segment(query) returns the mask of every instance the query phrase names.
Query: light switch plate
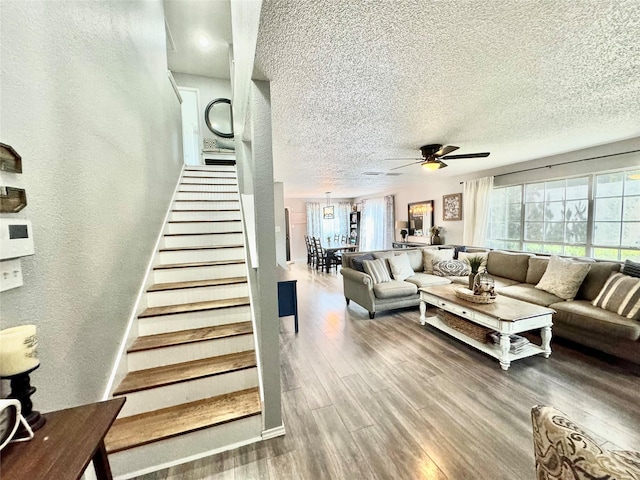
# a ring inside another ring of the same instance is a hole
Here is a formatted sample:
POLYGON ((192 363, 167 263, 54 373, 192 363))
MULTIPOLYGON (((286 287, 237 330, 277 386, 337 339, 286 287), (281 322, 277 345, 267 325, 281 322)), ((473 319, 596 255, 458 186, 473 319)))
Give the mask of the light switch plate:
POLYGON ((23 285, 23 281, 21 265, 21 259, 19 258, 0 261, 0 292, 19 287, 23 285))

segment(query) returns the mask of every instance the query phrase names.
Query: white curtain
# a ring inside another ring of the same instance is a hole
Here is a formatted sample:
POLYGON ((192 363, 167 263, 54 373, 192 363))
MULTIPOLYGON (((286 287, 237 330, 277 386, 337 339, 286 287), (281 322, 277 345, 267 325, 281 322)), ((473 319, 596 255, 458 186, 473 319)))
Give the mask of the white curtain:
POLYGON ((394 236, 394 196, 386 196, 382 198, 363 200, 360 242, 359 246, 362 251, 389 249, 392 247, 392 243, 394 236))
POLYGON ((477 179, 463 182, 463 225, 464 229, 463 238, 463 244, 469 246, 476 246, 480 247, 486 245, 486 238, 487 228, 490 216, 491 195, 493 190, 494 176, 477 179))
POLYGON ((307 233, 308 237, 315 237, 322 238, 322 207, 320 203, 316 202, 307 202, 306 206, 307 208, 307 233))
POLYGON ((349 215, 351 211, 351 203, 347 202, 339 202, 334 208, 334 219, 323 219, 322 209, 324 205, 318 202, 307 202, 307 235, 310 237, 318 237, 323 243, 327 243, 327 239, 331 238, 332 242, 335 235, 348 237, 349 229, 349 215))

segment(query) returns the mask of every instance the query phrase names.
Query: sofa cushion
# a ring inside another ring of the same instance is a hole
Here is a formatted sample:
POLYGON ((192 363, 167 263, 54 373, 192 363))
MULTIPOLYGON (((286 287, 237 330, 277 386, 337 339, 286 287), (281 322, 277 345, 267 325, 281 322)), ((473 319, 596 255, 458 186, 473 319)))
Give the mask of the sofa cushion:
POLYGON ((410 263, 409 258, 406 253, 398 255, 388 258, 389 265, 393 279, 398 280, 404 280, 414 274, 414 271, 410 263))
POLYGON ((535 286, 527 283, 517 284, 497 289, 497 293, 500 295, 504 295, 508 297, 543 306, 547 306, 564 300, 560 298, 560 297, 539 289, 535 288, 535 286))
POLYGON ((498 276, 517 281, 519 283, 525 283, 528 266, 528 261, 532 254, 522 254, 499 251, 492 251, 488 253, 487 268, 488 273, 493 276, 498 276))
POLYGON ((359 256, 355 256, 351 258, 351 267, 359 271, 364 273, 364 269, 363 262, 365 260, 374 260, 374 256, 370 253, 369 253, 364 254, 359 256))
POLYGON ((612 273, 599 294, 592 302, 594 306, 599 307, 618 314, 629 319, 640 320, 640 278, 631 277, 622 273, 612 273))
POLYGON ((439 276, 458 276, 469 275, 471 272, 470 268, 468 264, 461 261, 455 260, 440 260, 442 261, 433 262, 433 274, 439 276))
POLYGON ((374 260, 364 260, 363 263, 365 273, 369 274, 372 278, 374 285, 380 283, 392 281, 386 264, 386 260, 382 259, 376 259, 374 260))
POLYGON ((441 250, 431 249, 422 249, 423 261, 423 272, 429 274, 433 274, 433 262, 444 260, 453 260, 454 250, 452 249, 445 249, 441 250))
POLYGON ((417 294, 419 288, 413 283, 402 281, 392 280, 387 282, 375 284, 373 290, 376 297, 382 299, 404 297, 411 295, 417 294))
POLYGON ((507 278, 495 276, 490 277, 494 279, 495 285, 494 283, 494 287, 496 290, 510 286, 520 284, 521 282, 507 278))
POLYGON ((591 267, 590 263, 579 262, 569 259, 563 258, 556 256, 552 256, 545 272, 536 286, 536 288, 546 291, 566 300, 572 300, 576 295, 583 281, 591 267))
POLYGON ((528 268, 526 278, 526 283, 534 285, 538 284, 545 272, 549 261, 549 257, 542 257, 534 256, 529 258, 528 263, 528 268))
POLYGON ((610 275, 619 271, 620 269, 620 264, 615 262, 596 262, 591 264, 591 267, 587 275, 582 283, 578 292, 575 298, 592 301, 597 297, 610 275))
POLYGON ((639 277, 640 279, 640 262, 636 262, 629 260, 625 260, 623 272, 625 274, 634 277, 639 277))
POLYGON ((400 252, 392 250, 388 250, 386 251, 378 251, 372 252, 373 257, 376 259, 381 259, 388 260, 388 259, 401 254, 405 252, 400 252))
POLYGON ((410 263, 412 268, 414 272, 423 272, 423 258, 422 251, 418 249, 407 249, 406 254, 409 258, 410 263))
POLYGON ((439 285, 445 285, 451 283, 451 280, 446 278, 437 276, 430 274, 421 273, 417 273, 412 276, 406 279, 406 281, 415 284, 419 288, 430 286, 439 285))
POLYGON ((575 300, 571 302, 559 302, 548 306, 556 311, 553 317, 554 324, 559 323, 564 323, 568 325, 613 338, 621 338, 634 341, 637 341, 640 336, 640 322, 628 319, 617 314, 592 305, 591 302, 584 300, 575 300))

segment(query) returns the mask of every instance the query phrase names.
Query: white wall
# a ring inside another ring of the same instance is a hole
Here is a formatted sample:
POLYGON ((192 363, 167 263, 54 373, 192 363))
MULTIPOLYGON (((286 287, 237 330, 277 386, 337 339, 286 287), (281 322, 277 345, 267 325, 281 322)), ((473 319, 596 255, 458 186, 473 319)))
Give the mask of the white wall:
POLYGON ((234 144, 234 139, 224 139, 213 134, 208 128, 204 119, 204 115, 207 105, 213 100, 219 98, 224 98, 231 99, 231 85, 230 80, 185 74, 183 73, 173 72, 174 79, 179 87, 185 87, 194 88, 199 90, 199 106, 198 111, 200 130, 200 151, 202 150, 204 138, 214 138, 222 144, 234 144))
MULTIPOLYGON (((163 2, 157 1, 101 2, 55 1, 3 2, 0 29, 2 47, 0 124, 3 142, 12 145, 23 157, 24 173, 17 179, 27 191, 28 205, 18 216, 32 220, 36 255, 22 259, 25 286, 0 293, 2 328, 29 323, 37 324, 41 367, 31 375, 37 391, 33 398, 36 409, 47 411, 94 401, 102 395, 129 318, 182 163, 180 105, 167 77, 163 2)), ((3 395, 7 393, 7 382, 2 382, 3 395)))

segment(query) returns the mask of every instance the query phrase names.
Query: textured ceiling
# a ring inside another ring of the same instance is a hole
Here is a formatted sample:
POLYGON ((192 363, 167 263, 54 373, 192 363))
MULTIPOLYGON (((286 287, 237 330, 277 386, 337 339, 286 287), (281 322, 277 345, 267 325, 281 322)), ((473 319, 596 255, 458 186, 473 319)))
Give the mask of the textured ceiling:
POLYGON ((175 51, 167 51, 168 66, 171 71, 226 79, 230 78, 229 61, 229 46, 232 42, 231 27, 231 18, 229 0, 164 0, 165 17, 171 37, 175 45, 175 51), (204 34, 210 39, 210 46, 204 49, 198 46, 198 38, 204 34))
POLYGON ((351 197, 372 194, 425 177, 458 175, 640 136, 640 0, 525 1, 383 0, 264 0, 262 11, 255 66, 271 83, 274 167, 275 180, 283 182, 286 196, 323 196, 327 190, 335 197, 351 197), (394 171, 401 176, 364 176, 363 172, 386 172, 406 162, 386 158, 419 156, 418 147, 429 142, 460 146, 456 154, 491 151, 490 158, 448 161, 449 168, 428 174, 417 165, 394 171))

